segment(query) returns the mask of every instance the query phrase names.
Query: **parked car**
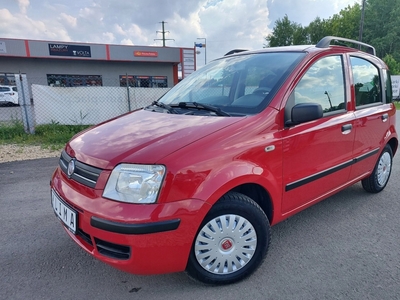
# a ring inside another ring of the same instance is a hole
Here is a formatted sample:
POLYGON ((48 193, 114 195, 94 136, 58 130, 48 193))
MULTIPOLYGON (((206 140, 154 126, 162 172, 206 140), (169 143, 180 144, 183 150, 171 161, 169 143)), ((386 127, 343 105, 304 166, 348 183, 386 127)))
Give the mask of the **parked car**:
POLYGON ((360 181, 367 192, 378 193, 386 187, 392 170, 392 159, 398 148, 398 137, 395 127, 395 107, 392 101, 391 76, 385 63, 375 55, 375 49, 369 45, 337 37, 325 37, 316 46, 290 46, 235 53, 213 61, 183 80, 160 99, 145 107, 95 126, 73 137, 62 152, 58 166, 51 179, 51 199, 52 207, 69 236, 88 253, 116 268, 136 274, 153 274, 184 271, 197 280, 207 283, 220 284, 236 282, 252 274, 265 258, 271 241, 271 226, 360 181), (361 47, 366 52, 347 46, 330 45, 336 40, 361 47))
POLYGON ((19 104, 18 99, 18 94, 17 87, 15 86, 1 86, 0 84, 0 104, 13 105, 17 105, 19 104))

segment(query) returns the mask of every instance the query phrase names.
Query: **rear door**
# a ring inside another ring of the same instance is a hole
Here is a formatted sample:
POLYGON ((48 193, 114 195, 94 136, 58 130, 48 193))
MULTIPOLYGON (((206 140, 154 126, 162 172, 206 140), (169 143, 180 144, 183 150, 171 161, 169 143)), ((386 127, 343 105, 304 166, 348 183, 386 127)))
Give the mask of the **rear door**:
POLYGON ((311 102, 321 104, 324 114, 322 118, 317 120, 287 128, 283 132, 283 178, 284 182, 283 191, 282 211, 284 215, 292 212, 322 198, 329 193, 346 184, 349 178, 355 133, 354 128, 355 117, 353 111, 348 111, 348 99, 350 94, 346 88, 345 67, 345 61, 342 55, 334 55, 320 58, 310 66, 288 98, 285 109, 285 118, 289 120, 291 108, 297 104, 311 102))
POLYGON ((382 70, 378 67, 380 63, 371 58, 360 56, 350 56, 350 60, 353 80, 354 84, 355 112, 356 119, 355 128, 356 132, 354 150, 354 155, 356 162, 352 168, 350 178, 360 178, 372 171, 380 151, 385 143, 385 136, 389 129, 389 116, 394 113, 393 107, 391 103, 391 88, 387 84, 390 79, 390 77, 386 70, 382 70))

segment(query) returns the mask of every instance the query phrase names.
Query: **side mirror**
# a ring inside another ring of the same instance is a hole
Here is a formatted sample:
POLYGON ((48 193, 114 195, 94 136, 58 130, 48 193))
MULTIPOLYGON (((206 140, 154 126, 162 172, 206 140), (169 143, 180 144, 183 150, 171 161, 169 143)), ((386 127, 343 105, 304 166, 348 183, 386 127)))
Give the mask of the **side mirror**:
POLYGON ((323 112, 322 108, 320 104, 312 103, 299 103, 292 108, 291 113, 291 120, 288 121, 284 124, 289 127, 292 126, 306 122, 318 119, 322 117, 323 116, 323 112))

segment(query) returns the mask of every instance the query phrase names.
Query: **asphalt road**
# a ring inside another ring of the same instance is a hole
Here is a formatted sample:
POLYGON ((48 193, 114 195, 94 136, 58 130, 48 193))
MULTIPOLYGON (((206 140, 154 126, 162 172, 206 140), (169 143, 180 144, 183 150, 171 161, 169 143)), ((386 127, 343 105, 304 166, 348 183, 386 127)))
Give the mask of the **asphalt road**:
POLYGON ((49 179, 58 162, 57 158, 42 159, 0 164, 0 299, 182 299, 400 299, 400 185, 398 181, 400 170, 400 151, 395 158, 390 182, 384 191, 375 195, 367 193, 357 184, 273 227, 272 243, 267 259, 257 272, 244 281, 229 286, 206 286, 193 282, 183 273, 152 276, 138 276, 121 272, 89 256, 69 238, 52 212, 50 201, 49 179))

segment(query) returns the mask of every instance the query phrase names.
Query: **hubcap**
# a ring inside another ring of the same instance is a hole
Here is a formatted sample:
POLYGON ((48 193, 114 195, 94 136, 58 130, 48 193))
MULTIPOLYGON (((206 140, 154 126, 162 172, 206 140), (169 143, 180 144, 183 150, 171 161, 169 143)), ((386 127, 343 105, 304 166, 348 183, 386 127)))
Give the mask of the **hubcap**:
POLYGON ((227 274, 235 272, 244 267, 252 258, 256 249, 257 243, 257 236, 253 225, 246 219, 237 215, 223 215, 210 220, 200 231, 196 239, 194 249, 196 258, 199 264, 206 270, 214 274, 227 274))
POLYGON ((380 186, 384 186, 388 180, 391 170, 391 158, 389 153, 387 152, 385 152, 381 157, 378 164, 377 171, 377 179, 378 183, 380 186))

